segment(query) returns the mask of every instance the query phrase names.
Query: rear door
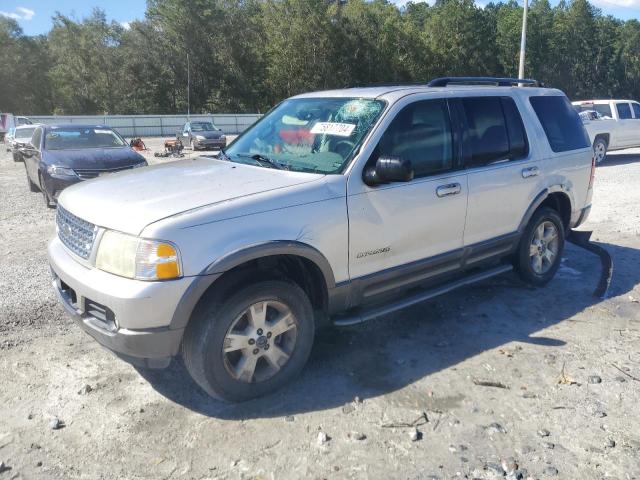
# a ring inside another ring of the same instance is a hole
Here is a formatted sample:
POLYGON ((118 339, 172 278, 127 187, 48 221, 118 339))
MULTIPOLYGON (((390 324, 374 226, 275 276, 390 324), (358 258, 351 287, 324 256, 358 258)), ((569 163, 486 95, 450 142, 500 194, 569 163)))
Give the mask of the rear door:
POLYGON ((632 108, 630 102, 616 102, 615 104, 619 120, 618 121, 618 127, 620 143, 620 146, 629 147, 634 145, 638 127, 633 117, 632 108))
POLYGON ((634 116, 634 132, 632 136, 631 142, 633 147, 640 147, 640 103, 636 102, 631 102, 632 111, 634 116))
MULTIPOLYGON (((545 167, 529 141, 519 109, 514 99, 508 96, 484 96, 480 97, 464 97, 457 100, 465 122, 466 136, 464 146, 464 161, 468 176, 469 196, 464 239, 464 247, 477 247, 476 252, 483 252, 486 248, 497 254, 501 248, 507 250, 512 247, 520 223, 528 207, 542 188, 541 183, 545 167)), ((469 260, 474 259, 473 252, 469 260)))

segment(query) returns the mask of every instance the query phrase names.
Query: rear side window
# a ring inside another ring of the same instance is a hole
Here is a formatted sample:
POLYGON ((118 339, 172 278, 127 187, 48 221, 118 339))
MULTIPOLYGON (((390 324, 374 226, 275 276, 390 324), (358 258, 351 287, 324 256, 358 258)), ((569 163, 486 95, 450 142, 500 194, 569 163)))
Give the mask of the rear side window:
POLYGON ((503 97, 501 100, 504 114, 506 121, 507 130, 509 141, 509 159, 513 160, 523 158, 527 156, 529 152, 528 142, 521 116, 513 99, 509 97, 503 97))
POLYGON ((618 113, 619 119, 630 119, 632 118, 631 109, 628 103, 617 103, 616 106, 618 113))
POLYGON ((514 101, 509 97, 469 97, 460 99, 465 114, 468 132, 467 146, 470 150, 470 159, 466 162, 468 166, 479 166, 502 160, 509 160, 522 158, 528 154, 528 142, 520 114, 514 101))
POLYGON ((507 158, 509 147, 507 128, 502 110, 500 97, 478 97, 476 98, 465 98, 461 99, 467 121, 469 145, 471 150, 471 157, 470 166, 484 165, 493 161, 507 158))
POLYGON ((562 96, 531 96, 530 102, 544 130, 552 150, 555 152, 561 152, 585 148, 590 146, 589 138, 578 115, 566 97, 562 96))
POLYGON ((640 104, 636 103, 635 103, 630 104, 632 105, 635 116, 636 119, 640 119, 640 104))

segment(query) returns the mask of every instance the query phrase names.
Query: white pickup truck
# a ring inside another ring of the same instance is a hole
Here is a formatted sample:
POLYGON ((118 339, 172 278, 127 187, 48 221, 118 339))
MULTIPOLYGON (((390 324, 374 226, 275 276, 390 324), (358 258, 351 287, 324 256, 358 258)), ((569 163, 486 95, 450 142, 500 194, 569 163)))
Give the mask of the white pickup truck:
POLYGON ((593 146, 596 159, 596 163, 601 163, 606 157, 608 151, 618 150, 627 148, 640 147, 640 103, 629 100, 585 100, 572 102, 575 108, 580 112, 596 112, 589 116, 581 115, 583 122, 593 146))

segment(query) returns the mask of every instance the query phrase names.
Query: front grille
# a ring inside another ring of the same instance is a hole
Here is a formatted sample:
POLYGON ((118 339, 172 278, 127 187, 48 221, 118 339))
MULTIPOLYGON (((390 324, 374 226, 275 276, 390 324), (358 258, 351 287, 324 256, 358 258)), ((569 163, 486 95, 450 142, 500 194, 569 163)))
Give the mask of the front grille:
POLYGON ((88 259, 92 249, 97 230, 96 226, 75 216, 58 205, 56 218, 58 235, 63 244, 74 253, 84 259, 88 259))
POLYGON ((84 180, 92 179, 97 177, 102 174, 110 173, 114 173, 120 171, 131 169, 134 167, 132 166, 126 166, 124 167, 119 167, 111 169, 73 169, 77 176, 84 180))

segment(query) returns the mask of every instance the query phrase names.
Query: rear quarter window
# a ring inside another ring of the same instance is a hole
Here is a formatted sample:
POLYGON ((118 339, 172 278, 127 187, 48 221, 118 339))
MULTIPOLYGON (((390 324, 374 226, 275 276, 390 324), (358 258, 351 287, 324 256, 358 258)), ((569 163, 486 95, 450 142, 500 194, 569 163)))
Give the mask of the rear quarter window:
POLYGON ((563 96, 531 96, 530 102, 544 130, 552 150, 555 152, 562 152, 586 148, 591 146, 588 136, 578 115, 567 98, 563 96))
POLYGON ((631 108, 628 103, 618 103, 616 106, 618 113, 619 120, 620 119, 632 119, 631 108))

